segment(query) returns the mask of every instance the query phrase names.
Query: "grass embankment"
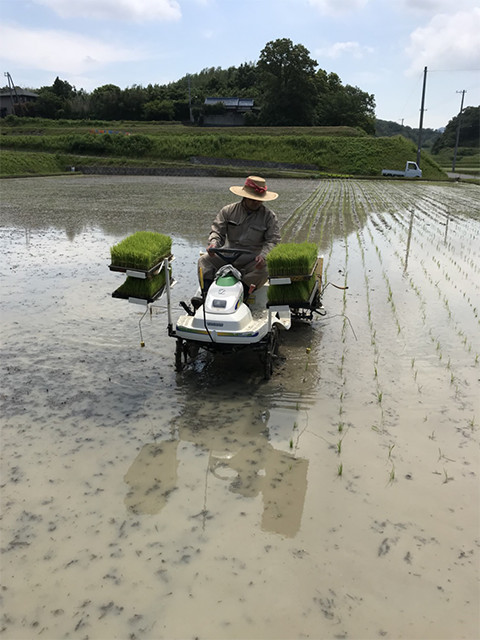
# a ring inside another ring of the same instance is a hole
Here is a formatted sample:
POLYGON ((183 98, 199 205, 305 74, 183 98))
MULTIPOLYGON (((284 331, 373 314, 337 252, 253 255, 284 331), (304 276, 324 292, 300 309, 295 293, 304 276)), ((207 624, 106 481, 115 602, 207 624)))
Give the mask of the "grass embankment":
MULTIPOLYGON (((480 152, 478 148, 458 147, 455 165, 455 172, 480 177, 480 152)), ((448 172, 452 171, 454 153, 454 149, 443 149, 435 158, 437 162, 444 170, 448 172)))
MULTIPOLYGON (((20 175, 13 161, 14 155, 21 152, 25 164, 30 153, 32 165, 38 161, 38 174, 45 174, 44 154, 51 154, 54 159, 52 174, 68 170, 72 166, 104 166, 191 169, 193 157, 222 158, 222 167, 217 167, 214 159, 209 168, 218 175, 236 175, 252 171, 266 162, 312 165, 312 170, 301 170, 301 175, 317 177, 328 175, 380 176, 382 168, 402 169, 407 161, 416 158, 415 144, 400 136, 392 138, 372 138, 353 128, 343 127, 231 128, 227 129, 187 127, 180 125, 154 125, 150 123, 116 123, 103 127, 96 123, 89 128, 83 123, 75 131, 71 122, 65 125, 63 132, 60 125, 48 127, 41 121, 32 124, 31 119, 23 125, 9 124, 2 126, 2 158, 0 176, 20 175), (235 167, 237 160, 248 161, 248 166, 235 167)), ((422 157, 422 168, 426 179, 445 179, 445 174, 429 155, 425 152, 422 157)), ((282 169, 269 169, 268 175, 285 175, 282 169)))

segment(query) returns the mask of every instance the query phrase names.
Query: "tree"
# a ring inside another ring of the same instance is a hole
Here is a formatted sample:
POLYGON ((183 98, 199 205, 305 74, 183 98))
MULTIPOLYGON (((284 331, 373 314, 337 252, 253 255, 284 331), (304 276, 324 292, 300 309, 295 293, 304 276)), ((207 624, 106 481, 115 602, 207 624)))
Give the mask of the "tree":
POLYGON ((60 80, 58 76, 57 76, 51 88, 52 93, 65 100, 72 98, 76 92, 75 88, 66 81, 60 80))
MULTIPOLYGON (((466 107, 461 114, 459 142, 459 147, 474 147, 478 148, 480 145, 480 106, 475 107, 466 107)), ((442 135, 437 139, 432 148, 432 152, 436 153, 445 148, 451 148, 455 147, 456 137, 460 114, 449 121, 442 135)))
POLYGON ((48 87, 43 87, 38 92, 38 97, 35 103, 35 114, 40 117, 54 119, 64 116, 64 110, 65 102, 48 87))
POLYGON ((294 45, 290 39, 283 38, 267 43, 261 53, 257 66, 259 84, 263 95, 260 118, 262 124, 282 126, 291 125, 313 125, 315 120, 315 109, 317 98, 317 89, 315 81, 315 68, 317 64, 310 56, 308 50, 302 45, 294 45))
POLYGON ((173 102, 168 100, 163 100, 155 99, 144 104, 143 111, 143 115, 146 120, 160 120, 164 121, 173 120, 175 116, 175 107, 173 102))
POLYGON ((91 106, 92 116, 95 118, 107 120, 114 120, 118 119, 121 112, 122 105, 121 101, 122 93, 121 89, 117 86, 112 84, 107 84, 96 89, 92 92, 91 99, 91 106))
POLYGON ((375 96, 350 85, 343 86, 339 76, 334 73, 327 74, 324 70, 318 70, 316 79, 319 97, 317 107, 317 124, 324 126, 345 126, 358 127, 370 134, 375 134, 375 96))
POLYGON ((117 117, 117 119, 135 120, 141 120, 144 106, 147 101, 147 95, 145 89, 137 85, 133 85, 132 87, 128 87, 122 91, 121 108, 122 106, 121 112, 117 117))

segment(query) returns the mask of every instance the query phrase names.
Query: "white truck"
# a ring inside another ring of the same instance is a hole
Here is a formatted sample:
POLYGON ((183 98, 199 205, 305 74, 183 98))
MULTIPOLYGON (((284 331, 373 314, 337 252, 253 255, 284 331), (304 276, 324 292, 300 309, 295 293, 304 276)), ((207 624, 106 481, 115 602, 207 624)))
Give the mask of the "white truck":
POLYGON ((400 171, 387 169, 382 169, 382 175, 384 176, 411 177, 422 177, 422 170, 418 166, 416 162, 411 161, 407 161, 404 171, 400 171))

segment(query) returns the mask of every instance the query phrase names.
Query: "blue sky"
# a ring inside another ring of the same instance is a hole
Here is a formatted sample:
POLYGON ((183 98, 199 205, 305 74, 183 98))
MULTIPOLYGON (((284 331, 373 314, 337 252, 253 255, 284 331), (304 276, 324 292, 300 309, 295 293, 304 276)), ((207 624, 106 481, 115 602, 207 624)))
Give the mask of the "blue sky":
POLYGON ((257 60, 266 42, 285 37, 306 47, 321 69, 338 74, 344 84, 350 84, 375 95, 377 117, 418 127, 424 66, 428 66, 424 127, 443 127, 460 110, 461 90, 466 90, 464 106, 479 106, 480 99, 480 0, 0 0, 0 49, 1 71, 10 73, 16 85, 27 88, 51 85, 57 76, 75 86, 90 91, 102 85, 112 83, 124 88, 134 85, 165 84, 208 67, 226 68, 257 60))

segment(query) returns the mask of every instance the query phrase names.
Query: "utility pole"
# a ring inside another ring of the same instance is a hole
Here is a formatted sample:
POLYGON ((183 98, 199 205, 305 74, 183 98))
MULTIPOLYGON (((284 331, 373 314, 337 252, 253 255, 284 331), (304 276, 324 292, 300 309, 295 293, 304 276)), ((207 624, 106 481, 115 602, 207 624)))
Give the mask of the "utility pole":
POLYGON ((456 91, 456 93, 460 93, 462 94, 460 110, 458 117, 457 125, 456 138, 454 153, 452 168, 452 172, 454 172, 456 164, 457 154, 459 143, 460 130, 461 126, 461 121, 463 109, 464 97, 466 90, 462 90, 460 91, 456 91))
POLYGON ((419 133, 418 137, 417 156, 417 164, 420 168, 420 161, 422 141, 423 125, 423 121, 425 98, 426 87, 427 71, 427 66, 425 66, 424 71, 423 88, 422 93, 420 113, 419 133))
POLYGON ((15 105, 19 103, 19 100, 15 85, 11 76, 9 72, 4 72, 4 75, 7 79, 10 95, 12 106, 12 114, 15 114, 15 105))

